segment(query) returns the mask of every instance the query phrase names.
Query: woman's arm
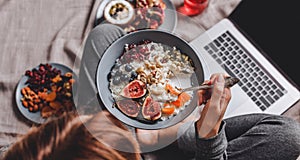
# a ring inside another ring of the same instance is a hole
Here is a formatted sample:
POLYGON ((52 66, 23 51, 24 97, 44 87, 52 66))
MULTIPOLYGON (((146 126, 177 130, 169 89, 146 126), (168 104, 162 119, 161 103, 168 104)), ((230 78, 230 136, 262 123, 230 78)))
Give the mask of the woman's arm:
POLYGON ((190 117, 184 121, 172 127, 167 128, 162 130, 154 130, 150 131, 142 130, 137 130, 138 139, 142 145, 147 146, 154 146, 158 144, 162 144, 166 143, 170 144, 170 141, 175 140, 177 145, 180 150, 190 155, 194 155, 198 159, 226 159, 226 152, 227 142, 224 128, 225 124, 222 120, 228 104, 230 100, 231 96, 229 88, 224 88, 225 83, 224 79, 225 75, 219 74, 214 74, 209 81, 204 82, 210 84, 214 84, 214 88, 210 91, 202 90, 198 92, 199 100, 199 106, 205 103, 204 107, 200 113, 200 118, 190 117))

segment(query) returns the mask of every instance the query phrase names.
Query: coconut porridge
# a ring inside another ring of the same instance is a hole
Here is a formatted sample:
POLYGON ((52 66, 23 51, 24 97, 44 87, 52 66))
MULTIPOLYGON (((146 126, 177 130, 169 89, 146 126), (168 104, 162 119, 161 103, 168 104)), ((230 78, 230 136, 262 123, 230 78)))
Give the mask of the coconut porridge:
POLYGON ((188 105, 193 97, 192 92, 186 92, 179 94, 184 80, 190 83, 190 79, 194 71, 190 58, 175 47, 168 46, 163 44, 149 41, 144 41, 137 44, 129 44, 125 45, 123 54, 116 60, 109 76, 110 88, 113 97, 116 102, 118 108, 126 115, 132 117, 137 117, 140 112, 142 117, 148 120, 154 121, 159 119, 164 120, 172 116, 176 115, 188 105))

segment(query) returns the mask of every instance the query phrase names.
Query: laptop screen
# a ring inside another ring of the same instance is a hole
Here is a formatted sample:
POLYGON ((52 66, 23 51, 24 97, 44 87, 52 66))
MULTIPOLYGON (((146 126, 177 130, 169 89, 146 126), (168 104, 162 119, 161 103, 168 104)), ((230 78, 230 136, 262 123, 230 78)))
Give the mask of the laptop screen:
POLYGON ((299 88, 300 84, 300 76, 297 75, 300 74, 300 58, 297 58, 300 53, 299 49, 300 47, 299 35, 300 25, 300 19, 298 15, 300 15, 298 6, 295 1, 291 0, 287 1, 272 1, 250 0, 242 0, 235 10, 231 14, 229 17, 237 25, 240 30, 246 34, 257 47, 265 53, 267 58, 280 69, 285 76, 295 84, 295 86, 299 88))

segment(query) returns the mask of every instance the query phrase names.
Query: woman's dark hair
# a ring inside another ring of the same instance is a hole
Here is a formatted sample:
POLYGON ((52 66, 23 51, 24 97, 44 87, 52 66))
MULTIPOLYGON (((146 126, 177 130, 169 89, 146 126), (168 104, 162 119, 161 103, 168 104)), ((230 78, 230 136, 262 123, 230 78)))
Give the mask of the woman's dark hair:
POLYGON ((32 128, 31 130, 12 146, 9 149, 4 156, 4 160, 24 159, 37 160, 43 160, 47 159, 56 160, 60 159, 67 160, 84 160, 88 159, 97 160, 123 160, 127 159, 134 160, 140 159, 140 153, 138 144, 136 140, 120 122, 106 112, 101 112, 91 117, 85 116, 78 116, 74 114, 66 114, 59 118, 50 121, 41 125, 41 126, 32 128), (121 147, 123 151, 116 150, 121 147))

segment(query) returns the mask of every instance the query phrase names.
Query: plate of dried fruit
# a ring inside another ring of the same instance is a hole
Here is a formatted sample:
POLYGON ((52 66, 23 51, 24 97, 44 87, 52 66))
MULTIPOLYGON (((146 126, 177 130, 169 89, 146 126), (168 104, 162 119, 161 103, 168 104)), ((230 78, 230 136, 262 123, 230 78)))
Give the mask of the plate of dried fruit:
POLYGON ((41 63, 36 67, 30 70, 26 70, 25 73, 21 78, 17 86, 15 95, 16 101, 17 106, 19 110, 25 117, 33 122, 40 124, 45 122, 48 119, 59 116, 65 112, 75 111, 74 110, 75 107, 73 99, 74 91, 76 91, 76 76, 72 70, 68 67, 64 65, 56 63, 41 63))
POLYGON ((127 33, 132 32, 137 30, 150 29, 155 29, 173 32, 176 26, 177 22, 177 15, 175 7, 171 1, 167 0, 103 0, 100 4, 97 10, 95 22, 95 26, 96 26, 102 23, 109 23, 117 25, 123 28, 127 33))

